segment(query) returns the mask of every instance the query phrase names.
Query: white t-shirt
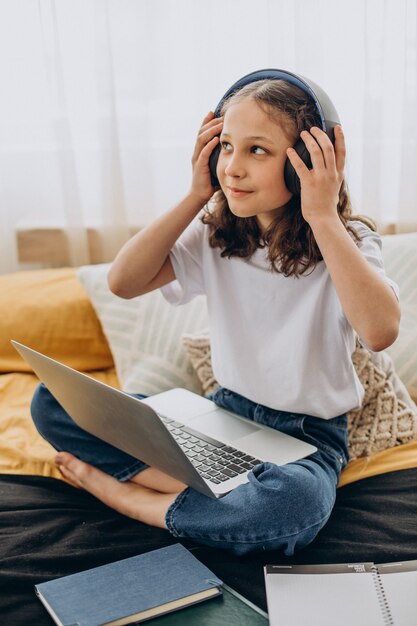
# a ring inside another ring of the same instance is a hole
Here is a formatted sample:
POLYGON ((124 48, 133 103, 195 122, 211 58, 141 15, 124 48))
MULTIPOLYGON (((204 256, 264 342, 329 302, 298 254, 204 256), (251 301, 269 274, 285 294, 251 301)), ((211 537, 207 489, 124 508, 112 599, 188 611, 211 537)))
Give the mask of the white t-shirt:
MULTIPOLYGON (((259 248, 249 260, 236 257, 221 258, 221 248, 210 248, 208 241, 209 226, 203 224, 198 216, 176 242, 170 254, 176 280, 161 288, 163 295, 173 305, 185 304, 198 294, 206 294, 208 310, 213 372, 219 384, 257 403, 279 410, 316 416, 328 419, 340 415, 361 405, 364 391, 352 363, 351 356, 355 348, 356 334, 346 318, 324 261, 319 262, 313 272, 296 277, 286 277, 270 269, 266 248, 259 248)), ((352 223, 363 240, 357 244, 365 258, 394 290, 398 298, 398 286, 385 275, 381 251, 381 237, 358 220, 352 223)))

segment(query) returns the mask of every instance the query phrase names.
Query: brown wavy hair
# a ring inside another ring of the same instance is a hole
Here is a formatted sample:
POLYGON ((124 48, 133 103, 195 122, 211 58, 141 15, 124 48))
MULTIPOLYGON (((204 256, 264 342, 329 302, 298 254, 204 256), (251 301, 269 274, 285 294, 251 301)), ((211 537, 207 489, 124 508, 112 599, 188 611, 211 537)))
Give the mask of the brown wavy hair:
MULTIPOLYGON (((319 261, 323 259, 310 226, 304 219, 301 210, 301 200, 299 196, 294 195, 267 229, 262 233, 255 216, 246 218, 235 216, 230 210, 225 195, 221 189, 214 193, 201 220, 210 227, 209 242, 212 248, 218 247, 222 249, 221 256, 229 258, 233 256, 249 259, 258 248, 268 247, 268 257, 272 270, 284 275, 298 277, 309 270, 313 271, 319 261)), ((309 130, 312 126, 321 125, 316 106, 310 97, 299 88, 283 80, 265 79, 246 85, 226 100, 220 113, 223 116, 230 106, 247 98, 254 100, 273 120, 277 122, 295 143, 303 129, 309 130)), ((348 223, 353 220, 360 220, 372 229, 376 230, 375 224, 366 216, 352 215, 352 207, 346 182, 344 180, 340 188, 337 210, 340 220, 356 241, 362 240, 353 226, 348 223)))

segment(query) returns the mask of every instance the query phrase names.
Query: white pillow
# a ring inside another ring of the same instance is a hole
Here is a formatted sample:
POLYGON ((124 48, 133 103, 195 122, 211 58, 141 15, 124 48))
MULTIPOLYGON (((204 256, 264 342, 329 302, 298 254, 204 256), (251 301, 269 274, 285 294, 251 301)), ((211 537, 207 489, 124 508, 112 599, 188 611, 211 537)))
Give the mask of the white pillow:
POLYGON ((186 333, 195 331, 208 323, 205 297, 199 296, 186 305, 175 307, 166 302, 159 290, 128 300, 119 298, 108 289, 107 276, 110 264, 84 266, 78 269, 77 275, 88 295, 100 321, 112 353, 116 370, 122 389, 129 393, 140 393, 151 395, 176 387, 183 387, 200 394, 202 390, 201 384, 189 359, 182 345, 181 336, 186 333))
POLYGON ((382 237, 382 249, 386 272, 399 286, 401 311, 402 313, 399 336, 393 345, 387 349, 394 362, 396 372, 407 388, 413 399, 417 402, 417 233, 408 233, 395 235, 386 235, 382 237))

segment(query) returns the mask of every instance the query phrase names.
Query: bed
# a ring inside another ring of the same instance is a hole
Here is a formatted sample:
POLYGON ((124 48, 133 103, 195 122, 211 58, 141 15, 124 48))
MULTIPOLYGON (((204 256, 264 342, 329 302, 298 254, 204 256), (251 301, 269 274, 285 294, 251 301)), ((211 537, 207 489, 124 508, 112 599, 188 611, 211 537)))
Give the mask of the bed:
MULTIPOLYGON (((159 293, 148 294, 139 301, 122 301, 106 291, 106 266, 89 266, 80 269, 72 268, 33 270, 0 277, 0 290, 3 305, 0 326, 0 615, 3 624, 44 626, 54 623, 34 594, 34 584, 177 542, 167 531, 149 527, 120 515, 64 481, 53 463, 54 451, 36 432, 30 418, 30 401, 38 380, 10 345, 10 338, 22 342, 102 381, 130 392, 153 393, 174 386, 184 386, 199 393, 205 392, 200 367, 189 348, 191 339, 208 323, 201 300, 174 312, 168 310, 159 293)), ((332 517, 311 545, 290 559, 269 552, 241 557, 188 541, 183 544, 230 586, 264 610, 266 606, 262 565, 273 562, 306 563, 328 563, 370 560, 376 562, 417 559, 417 439, 413 431, 406 440, 393 440, 381 450, 374 449, 351 461, 343 472, 332 517)), ((397 375, 412 401, 417 400, 417 232, 384 237, 384 256, 389 275, 400 284, 403 313, 400 336, 390 353, 397 375)))

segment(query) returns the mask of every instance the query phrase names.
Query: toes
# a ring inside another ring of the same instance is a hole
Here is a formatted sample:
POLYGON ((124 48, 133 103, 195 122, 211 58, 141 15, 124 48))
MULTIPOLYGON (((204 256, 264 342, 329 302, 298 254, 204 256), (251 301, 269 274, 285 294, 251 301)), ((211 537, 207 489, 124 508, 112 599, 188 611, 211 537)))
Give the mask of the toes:
POLYGON ((73 455, 67 452, 59 452, 55 457, 54 462, 59 466, 64 465, 68 465, 68 464, 72 459, 76 459, 77 458, 73 455))
POLYGON ((55 462, 63 475, 64 476, 79 486, 84 486, 84 484, 88 479, 92 472, 97 471, 91 466, 69 453, 65 452, 60 452, 55 458, 55 462))

